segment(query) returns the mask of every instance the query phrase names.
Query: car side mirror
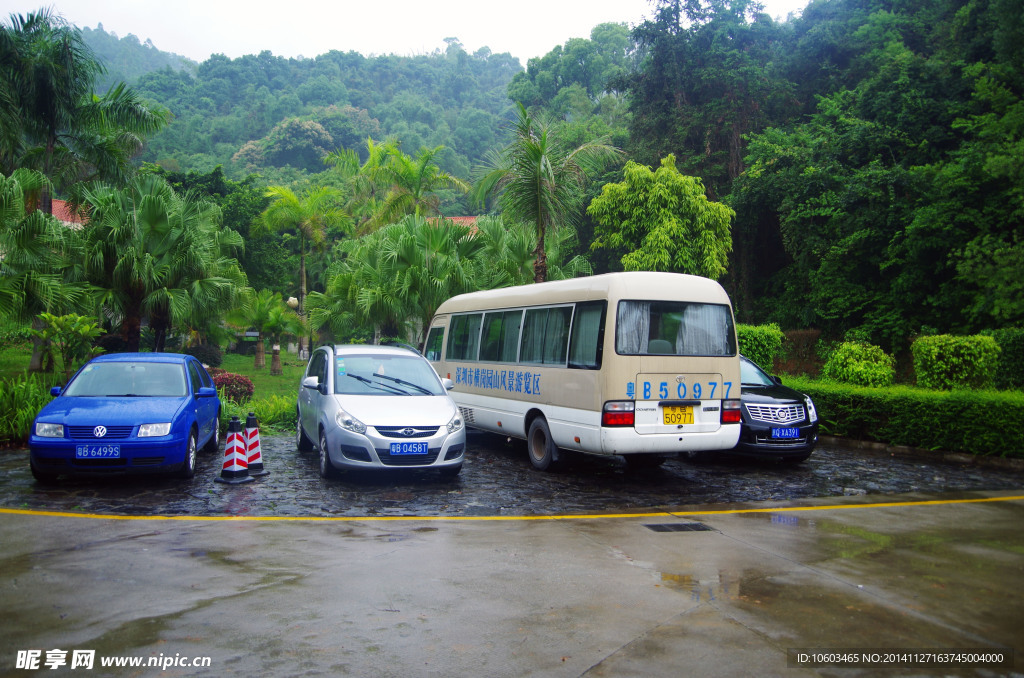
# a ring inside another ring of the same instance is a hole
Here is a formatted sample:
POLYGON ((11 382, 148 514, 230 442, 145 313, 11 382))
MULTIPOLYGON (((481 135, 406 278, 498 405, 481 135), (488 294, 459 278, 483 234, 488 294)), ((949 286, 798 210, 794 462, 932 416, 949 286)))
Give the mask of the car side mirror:
POLYGON ((63 390, 61 386, 55 386, 51 387, 50 392, 51 396, 55 397, 59 396, 62 392, 62 390, 63 390))
POLYGON ((302 384, 303 388, 319 389, 319 378, 315 376, 308 376, 303 379, 302 384))
POLYGON ((771 378, 774 383, 778 385, 782 385, 782 380, 779 376, 773 375, 772 374, 771 378))
POLYGON ((204 398, 213 397, 217 396, 217 391, 215 387, 206 387, 204 386, 199 388, 197 393, 197 397, 204 398))
POLYGON ((454 387, 454 383, 451 379, 447 378, 442 378, 441 381, 445 389, 451 391, 454 387))

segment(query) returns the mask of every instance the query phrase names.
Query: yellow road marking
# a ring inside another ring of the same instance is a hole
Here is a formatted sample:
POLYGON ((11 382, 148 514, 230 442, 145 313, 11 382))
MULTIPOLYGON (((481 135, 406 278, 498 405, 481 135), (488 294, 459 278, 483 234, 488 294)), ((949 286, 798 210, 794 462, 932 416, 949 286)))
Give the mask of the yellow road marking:
POLYGON ((1024 501, 1024 495, 1013 496, 960 499, 812 506, 680 511, 663 511, 648 513, 589 514, 575 515, 501 516, 242 516, 134 515, 79 513, 22 509, 0 508, 0 514, 114 520, 156 520, 204 522, 211 521, 274 522, 378 522, 411 521, 524 521, 550 520, 555 521, 638 518, 663 518, 758 513, 781 513, 801 511, 825 511, 872 508, 888 508, 1016 501, 1024 501))

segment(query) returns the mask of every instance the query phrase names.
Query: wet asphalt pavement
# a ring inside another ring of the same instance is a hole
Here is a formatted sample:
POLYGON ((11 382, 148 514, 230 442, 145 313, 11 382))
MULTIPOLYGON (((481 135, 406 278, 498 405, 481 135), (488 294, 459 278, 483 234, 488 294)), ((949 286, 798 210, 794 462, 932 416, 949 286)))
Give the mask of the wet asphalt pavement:
POLYGON ((793 467, 726 457, 710 463, 693 463, 683 459, 669 459, 660 469, 630 470, 620 457, 603 458, 567 453, 558 472, 542 473, 532 469, 522 442, 470 431, 467 457, 460 477, 446 480, 431 472, 401 470, 385 474, 350 474, 337 481, 320 479, 315 452, 299 453, 289 435, 261 435, 265 468, 271 473, 247 484, 234 486, 217 483, 223 456, 201 454, 195 477, 189 481, 156 477, 96 476, 63 480, 52 486, 38 484, 30 474, 26 449, 0 449, 0 508, 128 515, 408 517, 639 513, 682 505, 787 500, 818 497, 924 492, 928 493, 1024 489, 1024 473, 1015 470, 949 463, 941 460, 854 449, 830 443, 821 444, 809 460, 793 467))

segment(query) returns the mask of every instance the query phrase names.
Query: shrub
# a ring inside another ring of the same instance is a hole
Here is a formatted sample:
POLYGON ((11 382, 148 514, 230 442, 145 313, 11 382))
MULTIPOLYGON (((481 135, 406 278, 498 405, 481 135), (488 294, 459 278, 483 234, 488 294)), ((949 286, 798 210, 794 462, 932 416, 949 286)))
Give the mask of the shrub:
POLYGON ((206 366, 215 368, 220 366, 223 361, 223 354, 219 346, 211 344, 201 344, 183 349, 182 352, 193 356, 206 366))
POLYGON ((33 421, 40 409, 52 399, 49 386, 44 382, 44 378, 37 375, 19 377, 0 381, 0 443, 22 444, 28 439, 33 421))
POLYGON ((958 388, 987 388, 993 385, 998 362, 999 347, 993 337, 979 335, 967 336, 938 335, 919 337, 911 346, 918 385, 927 388, 947 390, 958 388))
POLYGON ((247 377, 238 374, 225 372, 212 377, 214 383, 224 399, 237 403, 241 403, 250 400, 254 393, 254 386, 251 380, 247 377))
POLYGON ((991 335, 999 345, 1000 351, 995 380, 995 387, 1003 389, 1024 389, 1024 328, 1006 328, 985 333, 991 335))
POLYGON ((802 377, 787 377, 787 385, 811 396, 819 413, 823 434, 927 449, 1006 457, 1024 457, 1024 428, 1019 425, 1024 419, 1024 393, 988 390, 966 391, 939 391, 907 386, 873 388, 818 381, 802 377))
POLYGON ((254 412, 259 423, 260 431, 293 432, 296 424, 296 399, 278 395, 271 395, 270 397, 240 402, 225 401, 222 413, 221 424, 224 433, 226 433, 228 423, 232 416, 238 416, 243 425, 249 412, 254 412))
POLYGON ((784 335, 778 325, 774 323, 756 326, 741 324, 737 326, 738 339, 740 352, 768 372, 773 372, 775 360, 779 355, 784 335))
POLYGON ((895 360, 876 345, 856 342, 842 342, 829 357, 823 368, 822 374, 826 379, 863 386, 887 386, 892 384, 895 376, 895 360))
POLYGON ((796 374, 804 373, 816 375, 820 372, 822 361, 817 354, 816 348, 821 336, 821 331, 816 329, 808 329, 806 330, 791 330, 784 332, 784 336, 782 353, 785 364, 781 371, 796 374))

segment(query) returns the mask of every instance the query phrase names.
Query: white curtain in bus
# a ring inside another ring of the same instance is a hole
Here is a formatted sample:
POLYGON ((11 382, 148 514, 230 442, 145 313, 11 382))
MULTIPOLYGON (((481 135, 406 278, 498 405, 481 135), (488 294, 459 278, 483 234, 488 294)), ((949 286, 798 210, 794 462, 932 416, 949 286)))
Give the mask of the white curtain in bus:
POLYGON ((619 303, 617 314, 617 351, 623 354, 638 354, 646 352, 649 338, 650 324, 650 302, 624 301, 619 303))
POLYGON ((569 361, 571 365, 593 367, 597 365, 597 352, 602 308, 596 305, 591 306, 577 306, 576 315, 573 324, 569 361))
POLYGON ((685 307, 676 340, 676 352, 681 355, 708 356, 729 355, 729 319, 727 307, 709 304, 690 304, 685 307))

